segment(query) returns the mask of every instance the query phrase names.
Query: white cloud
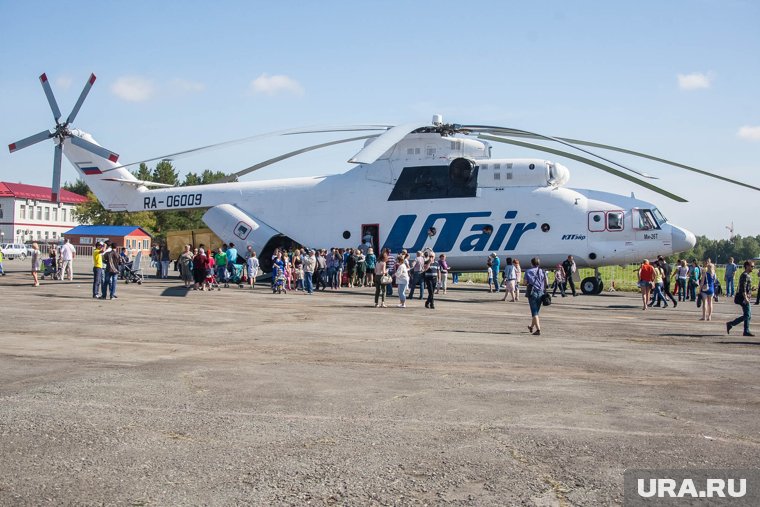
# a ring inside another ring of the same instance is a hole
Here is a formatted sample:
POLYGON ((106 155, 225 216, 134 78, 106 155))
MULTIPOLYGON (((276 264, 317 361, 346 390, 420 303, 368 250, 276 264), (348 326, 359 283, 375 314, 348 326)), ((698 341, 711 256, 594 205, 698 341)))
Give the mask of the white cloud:
POLYGON ((681 90, 693 90, 710 88, 713 80, 713 76, 708 74, 700 73, 693 73, 689 74, 678 74, 678 85, 681 90))
POLYGON ((59 89, 67 90, 71 87, 72 83, 73 82, 71 77, 67 76, 61 76, 55 79, 56 88, 61 88, 59 89))
POLYGON ((760 141, 760 126, 742 126, 737 133, 737 135, 739 138, 751 141, 760 141))
POLYGON ((199 93, 205 91, 206 87, 205 83, 197 82, 178 78, 172 80, 169 84, 170 87, 175 90, 180 92, 193 93, 199 93))
POLYGON ((250 89, 253 94, 266 94, 272 96, 282 92, 300 96, 304 95, 304 90, 300 83, 294 79, 284 75, 269 75, 264 73, 251 82, 250 89))
POLYGON ((152 81, 142 77, 136 76, 124 76, 117 79, 111 86, 111 92, 115 95, 123 100, 133 102, 141 102, 149 100, 155 93, 155 87, 152 81))

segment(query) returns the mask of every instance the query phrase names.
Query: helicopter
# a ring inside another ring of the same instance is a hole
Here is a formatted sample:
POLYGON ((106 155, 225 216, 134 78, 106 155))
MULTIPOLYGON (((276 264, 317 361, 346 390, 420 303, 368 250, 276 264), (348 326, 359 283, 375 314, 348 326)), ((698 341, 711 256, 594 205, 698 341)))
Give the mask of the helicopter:
POLYGON ((248 245, 258 252, 263 271, 271 271, 273 250, 296 244, 322 248, 364 242, 393 252, 429 250, 445 254, 454 272, 481 271, 490 252, 525 263, 538 256, 544 266, 554 266, 572 254, 578 266, 594 268, 594 275, 580 281, 583 294, 599 294, 605 286, 598 270, 601 266, 620 265, 691 249, 697 241, 693 233, 670 222, 655 204, 630 196, 595 190, 568 188, 570 172, 566 166, 543 158, 492 158, 492 142, 545 152, 580 162, 648 189, 679 203, 687 200, 647 181, 656 178, 587 150, 585 146, 626 153, 684 169, 756 190, 760 188, 686 165, 623 148, 506 127, 444 123, 442 115, 434 115, 432 121, 397 125, 354 125, 292 129, 253 136, 247 140, 320 133, 351 132, 351 137, 310 146, 249 166, 221 183, 180 187, 139 180, 127 169, 131 165, 216 148, 239 140, 205 146, 126 165, 118 164, 119 155, 99 145, 91 135, 71 126, 96 79, 92 73, 69 116, 64 122, 46 74, 39 78, 55 119, 54 131, 46 130, 9 145, 11 153, 51 138, 55 141, 52 194, 53 201, 59 199, 62 158, 64 154, 106 209, 114 211, 153 211, 204 208, 203 222, 226 243, 233 243, 244 252, 248 245), (337 144, 364 141, 362 149, 348 161, 356 165, 343 174, 237 182, 237 178, 299 154, 337 144), (573 152, 534 143, 528 140, 551 141, 573 152))

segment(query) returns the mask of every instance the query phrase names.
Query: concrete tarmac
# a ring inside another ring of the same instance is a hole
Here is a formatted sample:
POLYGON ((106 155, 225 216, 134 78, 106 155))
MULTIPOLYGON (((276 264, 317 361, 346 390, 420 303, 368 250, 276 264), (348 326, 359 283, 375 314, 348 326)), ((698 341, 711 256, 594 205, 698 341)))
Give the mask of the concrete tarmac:
POLYGON ((46 281, 32 288, 25 261, 5 262, 11 273, 0 279, 3 320, 0 332, 0 505, 579 505, 615 505, 623 502, 623 471, 629 468, 755 468, 760 454, 760 339, 742 337, 740 328, 727 337, 724 323, 740 309, 727 299, 716 304, 713 322, 702 322, 693 303, 643 312, 636 295, 616 293, 560 299, 541 310, 542 336, 528 335, 529 312, 526 300, 511 304, 475 285, 457 284, 428 311, 417 298, 400 310, 394 296, 386 309, 374 307, 373 289, 347 289, 308 296, 301 293, 274 295, 264 287, 206 292, 184 290, 177 279, 146 281, 142 286, 119 284, 116 300, 92 300, 89 276, 80 272, 73 282, 46 281))

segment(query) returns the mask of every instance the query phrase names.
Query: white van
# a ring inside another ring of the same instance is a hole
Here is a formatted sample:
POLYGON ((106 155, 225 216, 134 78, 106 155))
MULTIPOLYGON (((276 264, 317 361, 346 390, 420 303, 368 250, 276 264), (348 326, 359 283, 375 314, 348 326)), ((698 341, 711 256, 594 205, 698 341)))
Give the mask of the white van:
POLYGON ((27 256, 27 249, 26 245, 22 244, 5 243, 0 245, 0 249, 2 252, 5 259, 12 260, 16 258, 25 259, 27 256))

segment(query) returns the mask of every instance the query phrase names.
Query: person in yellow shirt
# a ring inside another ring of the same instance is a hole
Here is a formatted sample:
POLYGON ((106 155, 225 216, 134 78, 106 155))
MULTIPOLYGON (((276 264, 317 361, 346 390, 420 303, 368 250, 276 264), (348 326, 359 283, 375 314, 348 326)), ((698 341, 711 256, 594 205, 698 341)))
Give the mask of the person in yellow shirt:
POLYGON ((1 250, 0 253, 0 275, 5 276, 5 273, 3 267, 3 259, 4 261, 3 255, 1 250))
POLYGON ((103 265, 102 248, 103 246, 101 242, 97 242, 93 250, 93 298, 97 299, 101 298, 101 288, 103 281, 103 265))

